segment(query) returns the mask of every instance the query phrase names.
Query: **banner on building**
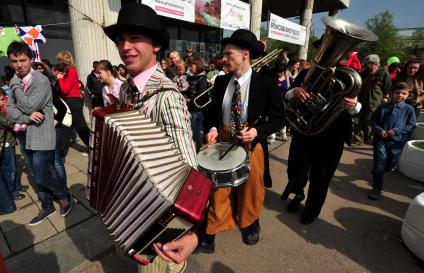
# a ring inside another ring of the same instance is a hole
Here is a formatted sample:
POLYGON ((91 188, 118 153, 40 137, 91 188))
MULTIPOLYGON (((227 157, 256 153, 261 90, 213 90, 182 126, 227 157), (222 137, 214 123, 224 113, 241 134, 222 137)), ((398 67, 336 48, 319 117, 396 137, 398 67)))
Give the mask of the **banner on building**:
POLYGON ((292 22, 274 14, 270 13, 270 16, 268 24, 268 37, 274 39, 300 45, 304 45, 306 40, 306 27, 292 22))
POLYGON ((221 15, 221 0, 195 0, 195 22, 199 24, 210 25, 208 26, 220 27, 221 15))
POLYGON ((142 0, 142 3, 147 5, 154 9, 158 15, 176 19, 190 22, 194 22, 195 16, 195 0, 186 1, 188 0, 142 0))
POLYGON ((243 29, 249 29, 250 25, 250 4, 241 1, 235 0, 221 0, 221 22, 220 27, 224 29, 232 30, 243 29))

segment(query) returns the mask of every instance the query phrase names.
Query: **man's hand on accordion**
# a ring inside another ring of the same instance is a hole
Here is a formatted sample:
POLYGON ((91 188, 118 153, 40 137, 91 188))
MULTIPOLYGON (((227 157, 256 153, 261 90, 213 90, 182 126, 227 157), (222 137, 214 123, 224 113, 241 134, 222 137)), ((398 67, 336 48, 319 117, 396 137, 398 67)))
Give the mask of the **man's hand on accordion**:
POLYGON ((179 264, 185 261, 187 257, 191 254, 196 247, 198 243, 198 235, 194 232, 188 232, 180 238, 164 245, 157 243, 153 244, 153 247, 157 254, 163 259, 169 262, 173 262, 179 264))

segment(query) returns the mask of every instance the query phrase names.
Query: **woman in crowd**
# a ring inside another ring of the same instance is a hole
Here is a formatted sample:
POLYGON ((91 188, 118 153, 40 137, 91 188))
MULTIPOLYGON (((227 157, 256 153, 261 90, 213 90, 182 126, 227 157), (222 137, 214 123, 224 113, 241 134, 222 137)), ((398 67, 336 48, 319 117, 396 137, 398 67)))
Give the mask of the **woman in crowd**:
POLYGON ((126 82, 128 74, 128 72, 124 64, 119 64, 117 67, 117 78, 123 82, 126 82))
POLYGON ((408 83, 412 89, 409 93, 409 95, 406 102, 414 107, 416 118, 418 118, 420 111, 423 107, 424 99, 424 69, 422 64, 419 60, 415 59, 409 59, 405 64, 402 69, 400 73, 396 78, 396 82, 400 82, 404 81, 408 83))
POLYGON ((171 61, 170 67, 169 65, 168 69, 169 77, 167 73, 167 76, 171 79, 172 79, 178 74, 176 65, 179 60, 181 60, 181 59, 180 55, 178 51, 172 51, 169 53, 169 57, 171 61))
POLYGON ((177 62, 177 69, 178 75, 173 78, 173 82, 177 84, 178 89, 184 96, 187 100, 187 92, 186 92, 189 86, 188 81, 188 77, 186 73, 186 66, 184 61, 182 60, 181 60, 177 62))
POLYGON ((288 66, 287 64, 286 74, 294 80, 297 76, 299 72, 300 64, 300 59, 296 58, 291 58, 289 61, 288 66))
POLYGON ((220 70, 223 68, 218 65, 219 59, 219 57, 212 57, 209 61, 209 70, 207 74, 207 80, 210 86, 213 86, 214 84, 215 78, 220 74, 220 70))
POLYGON ((117 101, 119 97, 120 88, 123 82, 118 79, 118 74, 113 68, 110 62, 106 60, 102 60, 98 62, 96 68, 95 73, 98 78, 100 82, 105 84, 102 90, 103 102, 105 106, 109 105, 117 101))
POLYGON ((77 132, 80 138, 88 148, 89 143, 89 139, 90 131, 87 125, 83 115, 83 100, 80 91, 78 74, 74 64, 73 56, 68 50, 63 50, 58 53, 56 57, 63 71, 63 72, 58 71, 57 75, 58 81, 62 92, 61 96, 70 108, 72 115, 73 126, 77 132))
POLYGON ((201 146, 203 142, 202 138, 203 128, 203 120, 204 118, 202 109, 198 108, 193 102, 194 98, 207 89, 208 87, 205 70, 205 65, 203 59, 199 57, 193 57, 190 62, 189 70, 192 75, 188 79, 189 83, 187 104, 189 110, 191 114, 191 122, 193 135, 193 139, 196 146, 196 150, 199 151, 201 146))
POLYGON ((165 73, 165 74, 168 78, 172 79, 177 75, 173 75, 170 69, 171 62, 169 58, 165 58, 160 61, 160 63, 161 67, 165 73))

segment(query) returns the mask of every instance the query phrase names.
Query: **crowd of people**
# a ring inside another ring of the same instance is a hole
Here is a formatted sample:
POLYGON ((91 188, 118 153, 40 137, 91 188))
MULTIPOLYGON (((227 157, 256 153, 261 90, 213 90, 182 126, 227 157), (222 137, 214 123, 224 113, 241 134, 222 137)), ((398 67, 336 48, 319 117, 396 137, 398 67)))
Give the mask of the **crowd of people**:
POLYGON ((107 60, 95 61, 84 85, 80 79, 71 53, 64 49, 57 54, 57 64, 53 65, 47 60, 33 64, 32 52, 24 42, 14 42, 8 47, 7 55, 11 65, 4 68, 0 93, 0 138, 1 142, 0 203, 0 214, 12 213, 16 208, 14 201, 24 199, 27 187, 20 184, 16 166, 16 144, 25 160, 26 170, 36 185, 43 209, 28 224, 37 225, 55 212, 53 201, 59 202, 61 216, 68 215, 72 207, 72 197, 67 188, 67 177, 64 162, 74 131, 88 148, 90 132, 83 114, 84 97, 89 99, 90 109, 107 106, 119 102, 132 104, 152 117, 170 136, 186 162, 194 167, 198 166, 196 155, 204 144, 212 144, 218 141, 237 142, 250 151, 250 172, 248 180, 236 188, 218 188, 214 190, 205 223, 198 233, 188 233, 176 241, 165 245, 155 244, 154 248, 161 258, 172 266, 179 266, 197 245, 200 252, 211 253, 215 251, 215 235, 238 226, 242 233, 243 242, 251 246, 259 241, 260 225, 259 220, 265 197, 265 188, 272 185, 268 163, 268 143, 274 142, 276 137, 287 140, 289 132, 292 136, 288 164, 288 183, 281 197, 284 201, 291 193, 295 194, 287 208, 290 213, 296 211, 305 197, 304 188, 309 180, 310 184, 301 223, 310 224, 318 217, 324 204, 329 184, 340 160, 345 143, 352 145, 372 144, 374 150, 373 187, 368 196, 375 201, 382 195, 384 172, 397 170, 401 149, 409 137, 424 103, 424 70, 422 62, 413 56, 402 62, 396 57, 391 57, 384 64, 376 54, 367 55, 361 63, 356 52, 351 53, 346 60, 341 60, 338 65, 352 68, 361 74, 362 88, 356 97, 346 97, 340 102, 345 111, 324 131, 314 136, 307 136, 289 127, 286 118, 286 108, 294 100, 307 102, 311 93, 301 87, 311 63, 291 56, 285 50, 274 64, 257 71, 251 69, 252 62, 264 55, 263 48, 253 33, 247 30, 237 30, 229 37, 222 40, 223 56, 210 58, 208 65, 188 47, 184 58, 175 50, 171 51, 168 58, 157 60, 158 53, 168 47, 167 32, 161 28, 156 13, 145 5, 133 4, 123 7, 127 16, 118 16, 117 24, 104 28, 105 33, 116 45, 124 64, 113 65, 107 60), (206 95, 212 101, 205 107, 201 107, 194 100, 206 95), (156 85, 156 91, 148 94, 142 91, 156 85), (139 54, 140 50, 149 54, 139 54))

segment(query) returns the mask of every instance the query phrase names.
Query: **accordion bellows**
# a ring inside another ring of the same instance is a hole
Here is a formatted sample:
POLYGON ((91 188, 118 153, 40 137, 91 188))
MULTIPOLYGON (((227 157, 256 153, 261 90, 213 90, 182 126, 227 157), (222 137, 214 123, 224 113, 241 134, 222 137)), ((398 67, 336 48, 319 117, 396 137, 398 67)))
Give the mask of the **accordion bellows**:
POLYGON ((99 109, 93 111, 91 147, 90 152, 88 193, 90 204, 98 210, 107 228, 110 232, 119 251, 134 258, 140 262, 145 263, 154 256, 151 246, 153 242, 165 243, 177 238, 186 232, 195 223, 200 221, 208 199, 212 183, 205 177, 185 162, 169 136, 149 118, 136 111, 131 111, 116 113, 115 104, 107 107, 99 109))

